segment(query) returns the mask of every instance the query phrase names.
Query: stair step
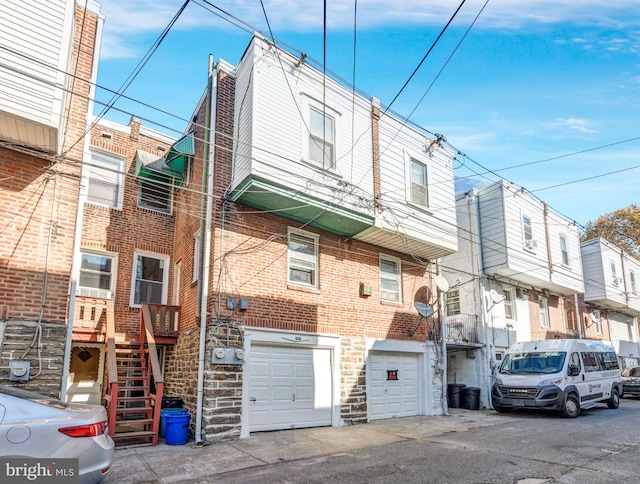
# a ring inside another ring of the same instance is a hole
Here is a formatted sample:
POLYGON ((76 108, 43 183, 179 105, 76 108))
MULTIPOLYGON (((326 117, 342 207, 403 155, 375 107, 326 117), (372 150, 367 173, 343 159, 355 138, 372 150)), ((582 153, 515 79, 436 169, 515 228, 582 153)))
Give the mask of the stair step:
POLYGON ((152 400, 151 396, 133 396, 131 397, 118 397, 117 400, 119 402, 147 402, 152 400))
POLYGON ((135 381, 146 380, 148 377, 145 375, 141 375, 139 376, 118 376, 118 380, 119 382, 123 381, 135 381))
POLYGON ((152 437, 156 434, 152 431, 134 431, 130 432, 126 432, 116 433, 111 438, 115 441, 119 441, 129 439, 136 439, 144 437, 152 437))
POLYGON ((153 423, 153 418, 147 418, 149 419, 144 418, 146 419, 126 419, 116 420, 116 427, 121 426, 133 426, 148 425, 153 423))

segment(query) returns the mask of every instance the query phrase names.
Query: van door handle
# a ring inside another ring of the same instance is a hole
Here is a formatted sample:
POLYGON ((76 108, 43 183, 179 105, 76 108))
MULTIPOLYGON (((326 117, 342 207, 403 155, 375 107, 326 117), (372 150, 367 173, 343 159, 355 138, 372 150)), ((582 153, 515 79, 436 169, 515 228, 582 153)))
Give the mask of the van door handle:
POLYGON ((292 401, 296 402, 295 401, 295 393, 293 393, 292 397, 292 401))
POLYGON ((253 402, 257 401, 256 400, 256 397, 250 397, 250 401, 253 402))

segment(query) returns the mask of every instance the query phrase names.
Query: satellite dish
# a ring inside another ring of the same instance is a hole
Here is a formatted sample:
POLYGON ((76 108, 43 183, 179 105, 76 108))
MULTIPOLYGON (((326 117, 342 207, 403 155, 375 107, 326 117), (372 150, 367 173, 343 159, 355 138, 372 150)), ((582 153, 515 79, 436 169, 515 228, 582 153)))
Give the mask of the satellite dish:
POLYGON ((434 308, 430 305, 420 302, 417 301, 413 303, 415 307, 419 313, 421 317, 428 318, 434 314, 434 308))
POLYGON ((498 303, 502 301, 503 300, 502 296, 498 294, 498 293, 495 289, 491 289, 489 294, 491 299, 494 303, 498 303))
POLYGON ((447 280, 442 276, 439 275, 434 278, 434 281, 437 287, 443 292, 447 292, 449 288, 449 284, 447 280))
POLYGON ((598 310, 595 310, 590 313, 590 317, 592 321, 592 322, 596 323, 600 321, 600 314, 598 310))

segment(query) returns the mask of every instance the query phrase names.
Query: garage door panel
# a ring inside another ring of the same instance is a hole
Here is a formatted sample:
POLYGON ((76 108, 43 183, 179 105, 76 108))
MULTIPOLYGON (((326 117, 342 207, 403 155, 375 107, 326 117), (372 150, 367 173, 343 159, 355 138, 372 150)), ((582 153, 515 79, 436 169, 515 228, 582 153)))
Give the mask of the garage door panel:
POLYGON ((332 424, 332 391, 331 350, 301 347, 295 348, 281 347, 256 344, 251 346, 250 371, 250 400, 249 423, 250 431, 270 430, 330 425, 332 424))
POLYGON ((405 416, 418 415, 420 411, 419 384, 418 355, 409 353, 381 352, 370 352, 367 361, 367 402, 370 420, 405 416), (394 371, 397 380, 388 380, 390 371, 394 371))

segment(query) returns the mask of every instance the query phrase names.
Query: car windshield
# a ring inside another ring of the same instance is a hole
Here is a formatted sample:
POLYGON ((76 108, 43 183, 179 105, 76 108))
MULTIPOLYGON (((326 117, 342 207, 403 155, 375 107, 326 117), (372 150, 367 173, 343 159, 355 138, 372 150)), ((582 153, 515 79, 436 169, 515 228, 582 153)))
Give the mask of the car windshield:
POLYGON ((527 353, 511 353, 506 356, 500 367, 499 373, 504 374, 551 374, 560 372, 563 368, 566 355, 566 352, 529 352, 527 353))
POLYGON ((622 376, 627 377, 640 377, 640 367, 630 367, 632 368, 627 368, 622 372, 622 376))
POLYGON ((52 407, 64 409, 68 407, 68 404, 57 399, 15 387, 2 385, 0 388, 0 393, 24 399, 52 407))

